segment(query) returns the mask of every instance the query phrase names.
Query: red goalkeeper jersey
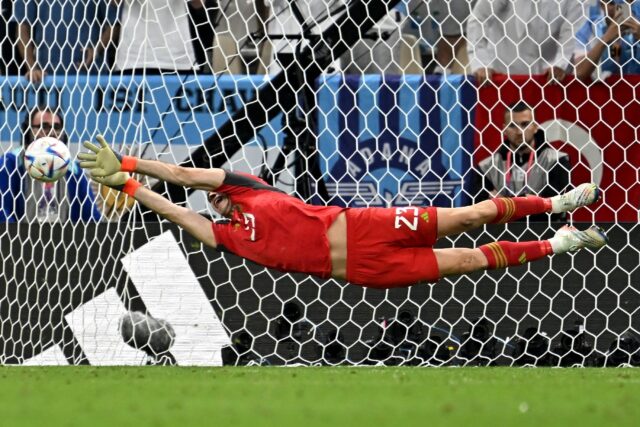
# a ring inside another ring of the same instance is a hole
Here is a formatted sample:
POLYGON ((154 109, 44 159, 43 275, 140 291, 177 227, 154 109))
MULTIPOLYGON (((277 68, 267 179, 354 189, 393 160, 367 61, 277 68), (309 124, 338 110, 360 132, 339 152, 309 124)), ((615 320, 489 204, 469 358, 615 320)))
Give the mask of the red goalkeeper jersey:
POLYGON ((215 191, 229 195, 233 204, 237 206, 231 220, 214 222, 212 226, 219 250, 225 250, 265 266, 288 272, 300 272, 314 275, 324 278, 330 277, 332 267, 329 244, 326 234, 329 227, 344 208, 332 206, 318 206, 310 205, 275 188, 255 176, 226 171, 226 176, 222 186, 215 191))

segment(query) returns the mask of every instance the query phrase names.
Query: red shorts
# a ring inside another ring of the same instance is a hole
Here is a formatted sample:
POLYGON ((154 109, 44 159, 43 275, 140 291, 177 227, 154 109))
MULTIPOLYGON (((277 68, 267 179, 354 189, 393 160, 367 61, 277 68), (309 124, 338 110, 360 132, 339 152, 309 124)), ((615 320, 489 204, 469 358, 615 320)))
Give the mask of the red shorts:
POLYGON ((351 283, 373 288, 387 288, 409 286, 421 281, 434 282, 439 279, 439 271, 436 258, 432 248, 437 239, 437 211, 435 207, 421 208, 408 207, 404 208, 380 208, 350 209, 346 211, 347 227, 347 280, 351 283))

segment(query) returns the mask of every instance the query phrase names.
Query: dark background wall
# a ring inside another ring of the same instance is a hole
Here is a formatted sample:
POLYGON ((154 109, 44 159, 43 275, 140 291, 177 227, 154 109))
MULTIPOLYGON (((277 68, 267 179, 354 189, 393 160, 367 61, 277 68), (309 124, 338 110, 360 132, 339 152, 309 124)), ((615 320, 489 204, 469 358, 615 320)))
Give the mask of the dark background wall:
MULTIPOLYGON (((131 225, 128 230, 124 224, 56 225, 1 224, 0 245, 2 260, 0 275, 0 353, 5 363, 20 363, 52 345, 60 345, 70 363, 87 363, 80 346, 64 319, 64 315, 111 287, 115 287, 124 304, 132 310, 145 310, 144 303, 122 269, 120 258, 167 229, 174 233, 211 304, 231 337, 236 338, 244 332, 251 336, 251 358, 266 363, 304 362, 317 363, 328 357, 327 350, 337 335, 347 360, 354 363, 363 362, 371 349, 365 342, 378 336, 381 318, 391 319, 403 312, 410 313, 420 325, 422 340, 435 336, 455 347, 476 320, 484 317, 495 330, 495 336, 505 340, 508 348, 513 348, 513 337, 532 327, 546 334, 553 343, 559 339, 561 331, 579 324, 584 327, 588 341, 603 353, 623 333, 631 328, 640 330, 637 312, 640 300, 640 271, 639 232, 636 224, 601 224, 609 233, 611 244, 594 255, 588 251, 558 256, 521 267, 443 280, 436 284, 422 284, 409 288, 381 291, 300 275, 289 275, 265 269, 240 258, 205 248, 172 225, 148 223, 131 225), (285 304, 293 302, 300 307, 302 317, 297 340, 275 338, 285 304)), ((494 240, 534 240, 551 237, 556 226, 545 223, 516 223, 506 226, 494 226, 437 246, 474 246, 494 240)))

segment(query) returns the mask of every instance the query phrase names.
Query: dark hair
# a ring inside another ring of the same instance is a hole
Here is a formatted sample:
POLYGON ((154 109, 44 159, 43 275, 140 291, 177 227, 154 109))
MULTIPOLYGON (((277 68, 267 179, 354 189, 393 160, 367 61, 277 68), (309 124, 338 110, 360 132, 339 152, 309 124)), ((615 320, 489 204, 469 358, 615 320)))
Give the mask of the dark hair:
MULTIPOLYGON (((58 117, 64 129, 64 118, 58 111, 60 111, 45 105, 38 105, 28 112, 21 126, 23 147, 27 147, 32 141, 33 143, 34 136, 30 129, 32 121, 38 113, 44 113, 48 112, 58 117)), ((62 142, 67 143, 67 136, 63 129, 63 131, 59 138, 62 142)))
POLYGON ((516 113, 524 111, 533 111, 532 107, 530 105, 523 101, 518 101, 508 105, 505 110, 505 114, 510 113, 516 113))

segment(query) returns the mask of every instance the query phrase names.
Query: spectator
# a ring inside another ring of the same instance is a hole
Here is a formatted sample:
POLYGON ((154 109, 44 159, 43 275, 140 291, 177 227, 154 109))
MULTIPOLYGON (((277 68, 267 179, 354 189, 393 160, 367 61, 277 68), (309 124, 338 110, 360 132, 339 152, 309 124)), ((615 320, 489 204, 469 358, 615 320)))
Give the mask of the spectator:
POLYGON ((33 140, 46 136, 53 136, 67 143, 67 137, 63 131, 63 117, 47 107, 37 107, 28 114, 23 124, 23 146, 4 154, 0 159, 0 221, 14 222, 23 220, 45 222, 88 221, 98 221, 101 216, 94 203, 94 195, 90 188, 89 180, 74 161, 65 176, 54 183, 43 183, 29 178, 24 166, 24 150, 33 140))
MULTIPOLYGON (((264 74, 266 68, 259 59, 260 52, 257 44, 264 35, 265 26, 264 21, 267 11, 263 0, 251 1, 221 0, 218 7, 214 9, 209 8, 209 16, 215 15, 214 26, 213 48, 207 56, 214 74, 238 74, 253 73, 264 74)), ((264 50, 265 55, 271 53, 264 50)))
POLYGON ((363 39, 350 48, 342 59, 344 73, 384 74, 424 73, 422 56, 419 52, 421 48, 434 46, 436 67, 434 72, 438 74, 449 73, 463 73, 468 63, 464 34, 465 22, 470 13, 471 6, 476 0, 402 0, 368 32, 363 39), (416 35, 418 40, 413 39, 416 35))
POLYGON ((217 6, 217 0, 202 0, 189 2, 190 27, 190 31, 193 41, 193 47, 196 60, 196 67, 202 70, 206 69, 210 70, 211 66, 210 59, 214 44, 215 34, 215 24, 217 20, 218 7, 217 6))
POLYGON ((32 0, 16 0, 14 4, 14 18, 18 25, 18 47, 28 79, 35 83, 40 82, 44 75, 74 73, 80 70, 98 71, 104 68, 104 54, 114 35, 114 27, 117 21, 117 8, 103 0, 87 0, 80 2, 65 0, 38 1, 32 0))
MULTIPOLYGON (((267 28, 261 32, 266 35, 267 43, 262 43, 262 49, 272 49, 266 64, 268 74, 275 74, 282 68, 287 68, 289 64, 295 60, 294 53, 301 47, 308 46, 308 41, 303 36, 313 35, 318 36, 335 21, 338 15, 336 14, 344 5, 343 0, 257 0, 256 7, 261 24, 267 28), (308 27, 308 31, 304 31, 305 23, 308 27)), ((338 66, 338 61, 334 61, 335 66, 338 66)), ((261 58, 267 56, 262 53, 261 58)))
POLYGON ((17 62, 18 53, 16 47, 17 24, 12 18, 13 0, 0 0, 0 74, 7 75, 15 75, 19 74, 18 61, 17 62))
POLYGON ((640 37, 640 2, 627 3, 622 0, 598 0, 598 4, 591 7, 589 18, 575 36, 578 41, 575 55, 576 77, 584 81, 592 79, 603 79, 611 75, 632 74, 640 74, 640 45, 638 41, 640 37))
POLYGON ((519 102, 505 109, 504 120, 505 126, 504 135, 505 139, 502 145, 495 154, 483 160, 478 164, 479 172, 476 178, 477 196, 476 202, 492 197, 506 197, 536 195, 543 197, 550 197, 563 193, 569 184, 569 176, 571 165, 567 154, 557 151, 546 141, 544 132, 535 121, 532 108, 523 102, 519 102))
MULTIPOLYGON (((437 25, 437 30, 438 36, 435 48, 436 73, 446 73, 450 72, 463 74, 468 64, 468 56, 466 50, 465 30, 467 19, 476 0, 430 0, 428 3, 429 14, 437 25)), ((409 6, 411 9, 412 4, 418 0, 411 0, 409 6)))
POLYGON ((393 8, 365 34, 363 38, 350 47, 342 58, 342 67, 345 73, 350 74, 390 74, 399 75, 404 73, 408 65, 403 60, 400 50, 403 46, 403 24, 406 20, 405 11, 393 8))
POLYGON ((494 72, 514 74, 547 74, 552 81, 562 80, 570 69, 572 57, 575 50, 575 34, 585 21, 586 15, 585 0, 478 0, 467 22, 467 46, 471 70, 480 85, 490 78, 494 72))
MULTIPOLYGON (((121 13, 121 35, 116 54, 116 70, 122 70, 133 71, 137 73, 158 74, 165 72, 188 71, 194 70, 195 62, 195 56, 189 24, 189 15, 187 4, 184 0, 110 0, 117 4, 123 3, 121 13)), ((204 5, 202 0, 190 0, 192 8, 201 9, 204 5)))

